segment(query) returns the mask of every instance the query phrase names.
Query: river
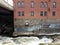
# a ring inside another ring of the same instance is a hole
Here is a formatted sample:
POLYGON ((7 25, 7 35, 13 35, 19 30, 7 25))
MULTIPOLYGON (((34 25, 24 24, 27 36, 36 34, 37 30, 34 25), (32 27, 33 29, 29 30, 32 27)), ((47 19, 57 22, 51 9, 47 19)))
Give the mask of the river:
POLYGON ((53 40, 51 38, 47 38, 46 36, 41 37, 43 38, 34 37, 30 36, 32 37, 20 37, 12 38, 12 37, 0 36, 0 45, 39 45, 41 43, 52 43, 53 40))

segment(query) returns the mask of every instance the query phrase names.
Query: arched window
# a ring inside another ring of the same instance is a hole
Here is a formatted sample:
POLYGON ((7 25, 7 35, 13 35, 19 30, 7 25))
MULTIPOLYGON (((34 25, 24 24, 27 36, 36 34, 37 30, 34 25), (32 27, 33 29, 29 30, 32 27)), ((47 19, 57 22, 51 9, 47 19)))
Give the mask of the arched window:
POLYGON ((21 6, 22 4, 22 8, 24 8, 24 1, 22 1, 21 6))
POLYGON ((31 1, 31 8, 34 8, 34 1, 31 1))
POLYGON ((21 4, 19 0, 17 4, 18 8, 22 7, 21 6, 21 4))
POLYGON ((43 8, 44 7, 44 3, 42 2, 40 2, 40 8, 43 8))
POLYGON ((53 8, 56 8, 56 2, 53 2, 53 8))
POLYGON ((48 7, 48 3, 46 2, 44 2, 44 8, 47 8, 48 7))

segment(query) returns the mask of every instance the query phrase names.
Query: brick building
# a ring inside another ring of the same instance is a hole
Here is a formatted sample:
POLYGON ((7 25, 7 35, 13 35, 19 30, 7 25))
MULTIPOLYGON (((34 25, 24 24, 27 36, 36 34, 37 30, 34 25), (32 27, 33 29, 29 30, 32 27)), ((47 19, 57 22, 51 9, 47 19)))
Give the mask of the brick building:
POLYGON ((15 28, 19 28, 20 27, 21 29, 22 26, 25 27, 25 25, 28 25, 28 28, 30 25, 30 27, 35 25, 44 24, 48 24, 55 23, 53 24, 58 23, 60 23, 60 0, 14 0, 14 26, 15 28))

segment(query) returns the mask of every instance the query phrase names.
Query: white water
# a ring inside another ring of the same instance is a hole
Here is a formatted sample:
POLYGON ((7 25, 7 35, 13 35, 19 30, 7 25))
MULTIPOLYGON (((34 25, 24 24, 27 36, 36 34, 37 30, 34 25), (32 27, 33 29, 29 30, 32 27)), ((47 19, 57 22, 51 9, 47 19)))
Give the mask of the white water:
POLYGON ((0 45, 39 45, 41 43, 51 43, 53 40, 46 37, 44 37, 41 39, 40 39, 37 37, 17 37, 17 38, 5 37, 0 36, 0 45))

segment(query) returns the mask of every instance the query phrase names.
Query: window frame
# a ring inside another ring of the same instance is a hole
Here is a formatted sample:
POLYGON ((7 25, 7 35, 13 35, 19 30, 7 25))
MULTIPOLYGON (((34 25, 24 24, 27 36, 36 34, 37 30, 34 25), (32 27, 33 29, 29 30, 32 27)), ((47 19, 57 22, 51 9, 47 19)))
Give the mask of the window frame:
POLYGON ((21 12, 19 10, 18 12, 18 16, 21 16, 21 12))
POLYGON ((25 4, 23 0, 21 3, 21 7, 24 8, 25 6, 25 4))
POLYGON ((17 3, 17 7, 20 8, 21 6, 21 2, 19 0, 17 3))
POLYGON ((31 16, 34 16, 34 11, 31 11, 31 16))
POLYGON ((42 0, 40 3, 40 8, 44 8, 44 2, 42 0))
POLYGON ((34 8, 34 1, 31 1, 30 6, 31 4, 31 8, 34 8))
POLYGON ((56 2, 54 0, 53 4, 53 8, 56 8, 56 2))
POLYGON ((43 16, 43 11, 41 11, 40 14, 40 16, 43 16))
POLYGON ((24 11, 22 11, 22 16, 24 16, 24 11))
POLYGON ((56 16, 56 11, 53 11, 52 14, 52 16, 56 16))
POLYGON ((47 11, 44 11, 44 16, 47 16, 47 11))
POLYGON ((48 8, 48 2, 44 2, 44 8, 48 8))

